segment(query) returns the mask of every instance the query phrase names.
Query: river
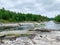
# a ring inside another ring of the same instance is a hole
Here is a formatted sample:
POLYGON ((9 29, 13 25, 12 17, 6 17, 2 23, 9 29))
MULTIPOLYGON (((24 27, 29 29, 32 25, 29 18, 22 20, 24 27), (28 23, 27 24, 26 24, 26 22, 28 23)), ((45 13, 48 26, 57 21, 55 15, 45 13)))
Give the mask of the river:
POLYGON ((23 29, 30 29, 35 27, 36 28, 41 28, 42 29, 43 28, 48 29, 59 30, 60 30, 60 23, 56 23, 53 21, 50 21, 46 22, 39 23, 36 25, 35 23, 33 27, 33 25, 28 25, 28 24, 20 27, 23 29))
POLYGON ((50 21, 48 22, 44 22, 46 30, 47 29, 51 29, 60 30, 60 23, 55 23, 54 21, 50 21))
MULTIPOLYGON (((3 45, 7 45, 5 44, 10 45, 26 45, 24 44, 28 45, 30 44, 31 45, 60 45, 60 31, 56 31, 46 32, 41 32, 37 31, 39 32, 36 31, 36 32, 32 34, 36 34, 34 38, 33 39, 27 38, 29 37, 24 37, 24 36, 16 38, 16 40, 11 41, 6 39, 2 40, 4 41, 3 45), (35 43, 36 44, 33 43, 34 41, 35 43), (43 37, 40 37, 41 36, 43 37), (27 44, 27 43, 28 43, 29 44, 27 44)), ((34 23, 24 23, 24 25, 19 26, 15 28, 10 28, 12 29, 10 30, 15 29, 14 31, 4 31, 0 33, 0 35, 3 34, 1 35, 10 34, 19 34, 24 33, 25 34, 29 34, 29 32, 32 33, 29 31, 28 33, 27 29, 41 28, 49 29, 60 30, 60 23, 56 23, 53 21, 48 21, 48 22, 34 23), (15 30, 16 30, 16 31, 15 32, 15 30), (21 31, 20 32, 20 30, 21 30, 21 31), (23 30, 23 31, 22 32, 22 30, 23 30), (6 34, 6 32, 7 32, 7 33, 6 34)), ((31 35, 31 37, 32 37, 32 36, 31 35)))
MULTIPOLYGON (((22 23, 22 25, 17 24, 19 23, 15 24, 20 26, 13 27, 9 27, 7 26, 6 28, 2 27, 2 31, 7 30, 31 30, 32 29, 33 30, 35 28, 47 29, 60 30, 60 23, 56 23, 53 21, 47 21, 49 22, 45 21, 47 22, 36 23, 38 22, 31 22, 33 23, 29 22, 30 23, 26 22, 28 23, 22 23), (3 30, 3 28, 4 28, 4 29, 3 30)), ((9 25, 8 23, 7 25, 9 25)), ((20 22, 20 24, 21 24, 21 23, 20 22)), ((1 29, 0 28, 0 30, 1 30, 1 29)))

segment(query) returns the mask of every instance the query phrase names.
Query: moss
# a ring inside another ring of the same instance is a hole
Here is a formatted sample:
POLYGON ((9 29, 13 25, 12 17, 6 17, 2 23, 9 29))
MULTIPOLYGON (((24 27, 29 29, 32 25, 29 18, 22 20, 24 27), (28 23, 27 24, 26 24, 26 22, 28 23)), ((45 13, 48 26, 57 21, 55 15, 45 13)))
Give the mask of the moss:
POLYGON ((8 34, 5 36, 13 36, 17 37, 24 36, 29 36, 31 34, 8 34))
POLYGON ((8 34, 5 36, 13 36, 17 37, 21 35, 19 34, 8 34))
POLYGON ((34 30, 30 30, 28 31, 32 31, 34 30))
POLYGON ((29 36, 31 34, 22 34, 19 36, 29 36))

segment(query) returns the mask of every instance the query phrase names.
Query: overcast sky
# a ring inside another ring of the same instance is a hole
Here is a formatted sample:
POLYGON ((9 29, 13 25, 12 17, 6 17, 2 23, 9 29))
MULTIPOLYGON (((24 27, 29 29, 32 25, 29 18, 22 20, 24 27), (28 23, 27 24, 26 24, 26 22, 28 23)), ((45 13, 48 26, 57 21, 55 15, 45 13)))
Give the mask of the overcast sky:
POLYGON ((0 8, 4 7, 5 9, 18 12, 27 13, 39 14, 50 17, 54 17, 58 14, 60 14, 60 0, 0 0, 0 8))

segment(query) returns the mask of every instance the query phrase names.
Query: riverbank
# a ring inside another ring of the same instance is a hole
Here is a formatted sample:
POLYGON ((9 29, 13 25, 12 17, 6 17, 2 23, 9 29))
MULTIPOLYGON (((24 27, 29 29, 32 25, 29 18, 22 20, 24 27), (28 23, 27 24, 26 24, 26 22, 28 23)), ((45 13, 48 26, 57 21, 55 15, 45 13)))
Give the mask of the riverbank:
MULTIPOLYGON (((14 23, 0 23, 0 26, 16 26, 20 25, 31 24, 40 24, 37 22, 20 22, 16 23, 12 22, 14 23)), ((41 21, 41 23, 42 23, 42 22, 41 21)))
POLYGON ((26 27, 27 28, 34 28, 34 27, 39 25, 41 23, 33 22, 21 22, 19 23, 4 23, 0 24, 0 30, 3 30, 1 31, 5 30, 19 30, 26 27), (19 28, 20 29, 18 29, 18 28, 19 28))

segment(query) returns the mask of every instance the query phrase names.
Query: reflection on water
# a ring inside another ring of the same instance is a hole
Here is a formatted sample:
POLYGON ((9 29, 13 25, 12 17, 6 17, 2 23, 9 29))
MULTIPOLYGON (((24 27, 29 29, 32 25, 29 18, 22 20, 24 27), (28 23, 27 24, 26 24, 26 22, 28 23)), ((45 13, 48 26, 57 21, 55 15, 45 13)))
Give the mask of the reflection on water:
POLYGON ((60 24, 55 23, 52 21, 48 21, 50 22, 46 22, 45 24, 46 26, 44 27, 48 29, 52 29, 59 30, 60 28, 60 24))

